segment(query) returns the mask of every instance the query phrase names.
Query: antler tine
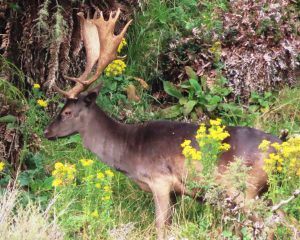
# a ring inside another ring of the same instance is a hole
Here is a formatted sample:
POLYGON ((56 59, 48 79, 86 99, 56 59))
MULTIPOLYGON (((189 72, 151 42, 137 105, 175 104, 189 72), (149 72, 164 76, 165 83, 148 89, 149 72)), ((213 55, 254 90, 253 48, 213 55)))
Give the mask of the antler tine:
POLYGON ((86 89, 90 85, 95 82, 107 66, 110 63, 117 58, 117 49, 125 33, 129 26, 132 21, 131 20, 126 24, 124 28, 119 35, 114 35, 115 25, 118 19, 121 12, 119 8, 114 15, 111 12, 109 18, 106 22, 103 16, 103 14, 100 10, 99 18, 95 19, 85 19, 82 12, 78 14, 80 18, 82 29, 82 34, 87 56, 87 61, 86 68, 84 72, 81 76, 77 78, 71 77, 65 77, 65 78, 76 82, 76 84, 72 89, 67 92, 62 90, 55 86, 56 90, 64 95, 68 98, 76 98, 78 94, 86 89), (94 75, 87 79, 91 71, 97 60, 98 60, 97 67, 94 75))
POLYGON ((129 21, 119 35, 114 35, 115 25, 121 12, 119 8, 114 17, 111 12, 109 19, 106 21, 103 16, 103 12, 100 12, 100 17, 97 19, 91 21, 97 26, 100 43, 100 57, 98 60, 97 68, 95 74, 87 81, 83 84, 89 85, 96 81, 100 75, 104 70, 108 64, 117 58, 117 49, 132 20, 129 21))
POLYGON ((86 80, 88 76, 91 72, 93 67, 97 61, 99 57, 100 53, 100 45, 98 35, 98 31, 95 25, 90 21, 89 16, 85 19, 83 14, 84 13, 80 12, 76 15, 78 15, 80 19, 81 31, 81 33, 86 51, 87 59, 86 67, 84 71, 81 76, 77 78, 66 76, 64 76, 64 78, 84 85, 84 81, 86 80))
POLYGON ((67 92, 61 89, 56 85, 53 85, 52 88, 59 93, 67 97, 67 98, 71 98, 70 94, 67 92))

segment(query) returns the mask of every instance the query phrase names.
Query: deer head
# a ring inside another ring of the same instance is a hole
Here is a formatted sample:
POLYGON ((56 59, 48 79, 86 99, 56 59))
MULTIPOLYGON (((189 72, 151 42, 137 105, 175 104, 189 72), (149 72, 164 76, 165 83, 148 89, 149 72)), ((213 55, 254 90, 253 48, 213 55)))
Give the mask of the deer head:
POLYGON ((76 82, 75 86, 71 89, 67 91, 62 90, 55 85, 53 86, 56 91, 64 95, 67 99, 66 103, 56 118, 45 130, 45 137, 51 139, 67 136, 79 132, 83 121, 88 113, 89 110, 94 103, 99 92, 100 85, 92 90, 84 92, 91 84, 95 82, 109 64, 117 58, 117 49, 132 20, 130 20, 124 27, 120 34, 116 35, 114 33, 115 25, 120 14, 120 9, 118 9, 115 14, 111 12, 107 21, 104 18, 102 12, 97 11, 93 19, 85 18, 82 12, 77 14, 80 17, 81 31, 83 41, 86 52, 86 67, 83 73, 78 78, 65 76, 63 78, 76 82), (94 67, 95 64, 96 66, 95 74, 91 74, 94 67))

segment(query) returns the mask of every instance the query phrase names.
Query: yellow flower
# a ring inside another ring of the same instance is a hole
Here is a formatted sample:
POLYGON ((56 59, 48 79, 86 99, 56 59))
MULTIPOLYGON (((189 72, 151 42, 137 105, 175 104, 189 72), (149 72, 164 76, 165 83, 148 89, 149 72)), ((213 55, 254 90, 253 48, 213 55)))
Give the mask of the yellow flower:
POLYGON ((104 174, 102 172, 98 172, 97 174, 97 178, 101 180, 102 179, 104 178, 104 174))
POLYGON ((91 214, 92 217, 97 218, 99 217, 99 214, 97 210, 94 210, 91 214))
POLYGON ((112 177, 114 176, 114 173, 110 170, 106 170, 105 173, 107 176, 112 177))
POLYGON ((110 192, 111 190, 110 186, 104 186, 104 188, 103 188, 105 192, 110 192))
POLYGON ((54 179, 52 183, 53 188, 54 187, 61 186, 63 185, 63 183, 61 179, 54 179))
MULTIPOLYGON (((213 126, 209 128, 209 133, 208 137, 213 139, 217 141, 222 141, 231 135, 225 130, 225 126, 221 126, 223 127, 217 125, 213 125, 213 126)), ((216 124, 215 122, 214 124, 216 124)))
POLYGON ((204 137, 205 137, 206 133, 206 126, 203 124, 202 123, 197 131, 196 138, 198 140, 204 137))
POLYGON ((54 168, 58 170, 59 169, 61 169, 65 166, 60 162, 56 162, 54 166, 54 168))
POLYGON ((64 164, 60 162, 56 162, 54 166, 55 170, 52 171, 52 176, 54 176, 54 180, 52 184, 52 186, 59 186, 66 185, 70 183, 75 179, 75 175, 74 175, 76 171, 75 165, 69 164, 68 163, 64 164))
POLYGON ((183 140, 185 141, 181 144, 181 148, 182 146, 183 148, 190 145, 191 144, 191 140, 183 140))
POLYGON ((127 45, 127 43, 125 39, 124 37, 118 47, 117 52, 120 53, 123 48, 123 47, 127 45))
POLYGON ((118 60, 115 60, 106 67, 105 71, 105 75, 108 76, 116 76, 121 75, 124 71, 126 67, 126 65, 124 61, 122 60, 116 59, 118 60))
POLYGON ((39 89, 40 87, 40 85, 36 83, 33 85, 34 90, 35 89, 39 89))
MULTIPOLYGON (((281 146, 282 145, 277 142, 273 143, 270 145, 276 149, 274 150, 278 150, 276 151, 280 150, 281 146)), ((265 141, 269 143, 266 143, 268 146, 270 143, 271 142, 265 141)))
POLYGON ((5 167, 5 163, 4 162, 0 162, 0 170, 1 172, 4 168, 5 167))
POLYGON ((278 166, 277 169, 278 172, 282 172, 282 168, 283 170, 282 166, 278 166))
POLYGON ((220 149, 222 151, 228 151, 230 148, 230 144, 224 143, 220 146, 219 150, 220 149))
POLYGON ((95 187, 99 189, 100 187, 101 189, 101 184, 100 183, 96 183, 95 186, 95 187))
POLYGON ((110 196, 108 195, 103 197, 102 196, 102 200, 108 201, 109 199, 110 201, 110 196))
POLYGON ((82 165, 82 166, 86 167, 92 165, 94 161, 90 159, 80 159, 80 161, 82 165))
POLYGON ((263 151, 267 151, 268 150, 270 145, 270 141, 265 140, 264 139, 258 147, 259 149, 263 151))
POLYGON ((46 107, 48 106, 48 103, 45 101, 41 99, 38 99, 37 102, 39 106, 40 104, 40 106, 45 108, 46 107))
POLYGON ((213 126, 220 126, 221 124, 221 122, 222 120, 218 118, 215 120, 210 120, 210 124, 213 126))

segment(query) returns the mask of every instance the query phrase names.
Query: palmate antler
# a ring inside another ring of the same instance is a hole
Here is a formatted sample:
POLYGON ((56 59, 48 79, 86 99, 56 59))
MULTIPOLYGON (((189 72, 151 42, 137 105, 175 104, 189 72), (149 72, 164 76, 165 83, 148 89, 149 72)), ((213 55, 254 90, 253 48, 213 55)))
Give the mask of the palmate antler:
POLYGON ((79 18, 80 16, 81 31, 86 52, 87 60, 86 67, 82 75, 77 78, 64 76, 66 77, 63 78, 71 80, 76 82, 76 84, 73 88, 68 91, 64 91, 54 85, 55 90, 62 94, 68 98, 75 99, 79 93, 87 89, 89 85, 96 81, 101 74, 107 66, 109 64, 116 59, 117 55, 117 51, 118 47, 122 40, 132 20, 127 23, 119 35, 114 35, 115 25, 117 21, 120 14, 120 9, 118 9, 115 15, 115 17, 111 11, 108 21, 104 20, 103 14, 104 13, 100 12, 100 17, 96 19, 92 19, 84 18, 83 12, 78 13, 79 18), (88 78, 88 77, 97 61, 97 66, 94 75, 88 78))

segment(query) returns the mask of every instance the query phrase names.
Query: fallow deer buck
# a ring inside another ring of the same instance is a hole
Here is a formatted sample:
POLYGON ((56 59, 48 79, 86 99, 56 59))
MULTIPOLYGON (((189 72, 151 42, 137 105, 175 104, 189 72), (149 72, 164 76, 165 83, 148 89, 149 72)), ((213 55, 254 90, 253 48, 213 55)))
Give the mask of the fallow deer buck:
MULTIPOLYGON (((164 238, 164 229, 171 217, 171 205, 170 196, 175 193, 179 195, 185 194, 194 197, 194 193, 189 192, 185 187, 184 180, 188 172, 185 166, 185 159, 182 154, 181 143, 186 139, 192 139, 195 146, 195 136, 198 128, 196 124, 171 121, 151 121, 139 124, 125 124, 115 121, 102 111, 96 104, 96 99, 101 86, 85 91, 100 75, 104 71, 105 67, 117 57, 117 49, 130 23, 129 21, 119 35, 114 35, 115 25, 120 13, 119 9, 114 16, 111 12, 108 21, 104 20, 102 13, 98 19, 85 19, 82 13, 78 13, 81 23, 83 40, 87 56, 86 68, 83 74, 77 78, 65 77, 77 83, 68 93, 56 87, 57 91, 68 97, 66 103, 54 121, 45 130, 45 137, 50 140, 79 133, 86 148, 97 154, 102 161, 116 170, 124 173, 139 185, 143 190, 152 192, 155 204, 157 230, 159 240, 164 238), (95 73, 90 78, 89 75, 98 60, 95 73)), ((243 163, 251 167, 247 184, 246 199, 254 199, 267 185, 267 176, 263 169, 263 154, 258 150, 258 146, 264 139, 274 142, 281 142, 278 138, 258 130, 246 127, 227 127, 230 136, 224 141, 231 145, 231 149, 221 155, 218 164, 218 170, 220 175, 225 171, 228 164, 236 158, 242 159, 243 163)))

